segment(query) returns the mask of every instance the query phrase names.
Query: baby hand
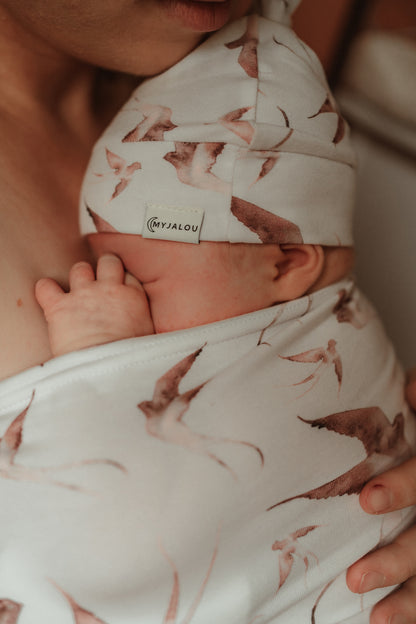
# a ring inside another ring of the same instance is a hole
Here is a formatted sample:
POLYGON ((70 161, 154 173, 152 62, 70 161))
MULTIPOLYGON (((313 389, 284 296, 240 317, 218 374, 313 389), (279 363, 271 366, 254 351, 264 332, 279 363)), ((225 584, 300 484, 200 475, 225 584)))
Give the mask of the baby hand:
POLYGON ((93 268, 86 262, 78 262, 71 269, 69 275, 70 290, 66 293, 55 281, 49 278, 40 279, 35 285, 35 296, 43 310, 47 322, 52 353, 55 356, 92 346, 127 338, 153 334, 154 329, 146 294, 140 282, 130 274, 125 272, 121 261, 116 255, 106 254, 98 259, 96 277, 93 268))

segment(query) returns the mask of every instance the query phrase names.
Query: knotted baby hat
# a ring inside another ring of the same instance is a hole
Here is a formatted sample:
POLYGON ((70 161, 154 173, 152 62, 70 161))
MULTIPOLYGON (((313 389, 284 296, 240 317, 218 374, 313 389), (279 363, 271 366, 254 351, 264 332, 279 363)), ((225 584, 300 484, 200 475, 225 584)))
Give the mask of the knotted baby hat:
POLYGON ((85 234, 101 231, 139 234, 146 237, 197 243, 201 240, 258 243, 306 243, 328 245, 351 245, 355 181, 355 159, 346 125, 329 90, 322 66, 314 53, 298 38, 289 25, 291 14, 299 0, 263 0, 254 13, 229 24, 212 35, 181 61, 163 73, 142 82, 96 144, 85 176, 81 197, 81 232, 85 234))

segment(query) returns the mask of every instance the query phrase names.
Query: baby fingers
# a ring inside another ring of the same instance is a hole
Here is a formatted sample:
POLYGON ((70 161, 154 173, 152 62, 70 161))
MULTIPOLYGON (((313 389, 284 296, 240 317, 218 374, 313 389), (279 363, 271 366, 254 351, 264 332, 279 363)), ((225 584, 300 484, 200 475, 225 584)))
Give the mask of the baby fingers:
POLYGON ((35 287, 35 296, 37 301, 44 311, 46 313, 64 294, 63 290, 56 281, 50 278, 42 278, 36 282, 35 287))
POLYGON ((97 280, 114 284, 120 284, 124 283, 125 275, 124 267, 122 261, 116 255, 110 254, 104 254, 99 259, 97 265, 97 280))
POLYGON ((84 261, 80 261, 73 265, 69 273, 69 284, 71 290, 75 290, 83 287, 95 280, 95 276, 94 271, 90 264, 84 261))

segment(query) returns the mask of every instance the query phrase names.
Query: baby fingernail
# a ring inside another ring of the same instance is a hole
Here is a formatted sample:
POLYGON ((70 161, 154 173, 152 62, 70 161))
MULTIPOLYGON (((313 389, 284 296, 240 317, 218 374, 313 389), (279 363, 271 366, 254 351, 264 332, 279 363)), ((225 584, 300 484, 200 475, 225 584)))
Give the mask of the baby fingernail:
POLYGON ((388 510, 391 507, 393 500, 391 493, 388 489, 383 486, 374 486, 370 491, 367 500, 368 503, 373 512, 377 513, 381 513, 388 510))
POLYGON ((359 589, 359 593, 364 593, 373 589, 384 586, 386 581, 386 577, 380 573, 374 572, 368 572, 363 575, 360 584, 359 589))

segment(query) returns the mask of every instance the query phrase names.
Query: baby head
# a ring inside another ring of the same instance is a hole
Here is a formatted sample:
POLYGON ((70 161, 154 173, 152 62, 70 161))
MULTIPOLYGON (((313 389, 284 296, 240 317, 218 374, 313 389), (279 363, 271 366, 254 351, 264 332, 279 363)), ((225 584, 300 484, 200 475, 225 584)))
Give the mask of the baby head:
POLYGON ((122 259, 126 269, 142 283, 149 300, 154 327, 157 333, 182 329, 205 324, 248 313, 285 301, 292 300, 337 281, 351 270, 352 252, 349 248, 329 248, 318 245, 290 245, 214 242, 203 241, 198 245, 186 243, 144 238, 140 236, 104 232, 89 236, 90 243, 97 256, 111 251, 122 259))
MULTIPOLYGON (((210 307, 204 297, 209 283, 211 305, 218 312, 233 300, 233 315, 300 296, 322 282, 331 255, 322 248, 343 248, 352 246, 352 213, 355 181, 354 162, 347 126, 338 111, 317 58, 289 29, 286 8, 297 4, 278 0, 263 0, 264 17, 254 14, 236 21, 214 34, 182 61, 164 73, 141 84, 96 145, 84 183, 81 205, 81 230, 93 240, 93 232, 102 232, 110 247, 93 242, 97 251, 114 251, 120 255, 128 269, 144 282, 151 303, 165 284, 166 310, 179 315, 185 297, 206 310, 210 307), (137 263, 114 243, 121 234, 135 250, 137 263), (171 281, 142 273, 161 265, 161 258, 169 258, 163 265, 171 281), (264 274, 275 277, 270 288, 265 286, 264 274), (215 266, 223 269, 209 282, 215 266)), ((231 315, 222 311, 221 318, 231 315)))

